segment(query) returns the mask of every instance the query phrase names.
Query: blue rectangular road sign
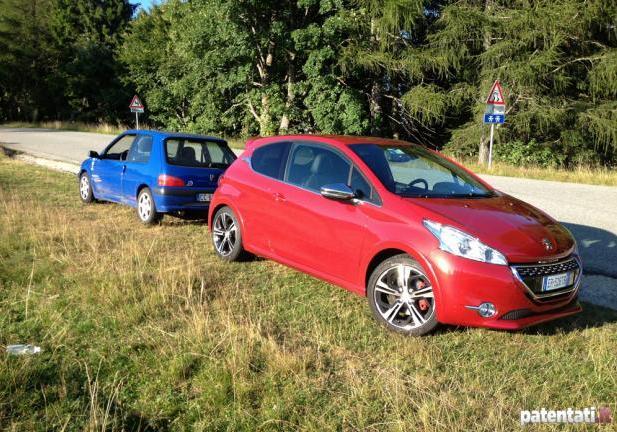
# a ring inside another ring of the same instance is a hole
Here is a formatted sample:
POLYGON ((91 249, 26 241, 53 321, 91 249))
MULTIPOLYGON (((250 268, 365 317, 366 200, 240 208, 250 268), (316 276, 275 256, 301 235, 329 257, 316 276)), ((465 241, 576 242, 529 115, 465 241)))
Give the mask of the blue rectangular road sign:
POLYGON ((503 124, 505 121, 505 114, 493 114, 485 113, 484 115, 483 122, 486 124, 503 124))

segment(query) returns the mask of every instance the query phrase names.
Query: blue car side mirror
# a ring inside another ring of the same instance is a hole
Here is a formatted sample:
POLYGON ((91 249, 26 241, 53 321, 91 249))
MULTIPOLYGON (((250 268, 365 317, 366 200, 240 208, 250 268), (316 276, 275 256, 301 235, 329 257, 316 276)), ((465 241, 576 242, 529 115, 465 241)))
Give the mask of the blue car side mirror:
POLYGON ((100 157, 98 153, 99 152, 94 151, 90 151, 89 154, 89 156, 90 158, 99 159, 100 157))

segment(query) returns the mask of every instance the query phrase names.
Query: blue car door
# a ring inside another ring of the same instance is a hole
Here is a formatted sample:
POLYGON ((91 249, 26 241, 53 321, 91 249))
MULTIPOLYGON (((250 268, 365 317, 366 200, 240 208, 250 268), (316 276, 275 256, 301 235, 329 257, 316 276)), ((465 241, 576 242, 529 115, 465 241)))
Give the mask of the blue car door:
POLYGON ((153 145, 153 137, 146 133, 142 134, 138 134, 132 144, 125 164, 125 168, 122 178, 122 200, 130 205, 135 206, 136 202, 137 189, 140 185, 145 184, 152 185, 156 179, 159 170, 152 166, 156 164, 155 160, 151 160, 153 145))
POLYGON ((126 167, 126 161, 131 145, 135 138, 133 134, 122 135, 109 145, 98 159, 94 163, 93 170, 93 186, 96 194, 104 199, 115 201, 121 201, 122 189, 122 179, 124 171, 126 167))

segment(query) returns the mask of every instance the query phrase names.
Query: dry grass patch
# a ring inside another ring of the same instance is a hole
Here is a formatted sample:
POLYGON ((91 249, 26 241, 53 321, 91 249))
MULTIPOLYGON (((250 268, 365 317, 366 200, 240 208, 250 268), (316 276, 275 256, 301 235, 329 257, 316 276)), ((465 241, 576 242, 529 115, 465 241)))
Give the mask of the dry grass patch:
POLYGON ((428 338, 412 339, 388 333, 373 322, 364 299, 264 259, 238 264, 221 263, 214 255, 205 225, 168 218, 159 227, 143 227, 130 208, 109 204, 81 205, 75 178, 0 157, 0 344, 31 342, 45 350, 38 356, 15 358, 0 354, 0 430, 274 430, 509 431, 517 429, 520 409, 575 407, 605 404, 615 407, 617 356, 617 313, 587 305, 585 314, 520 333, 447 328, 428 338))

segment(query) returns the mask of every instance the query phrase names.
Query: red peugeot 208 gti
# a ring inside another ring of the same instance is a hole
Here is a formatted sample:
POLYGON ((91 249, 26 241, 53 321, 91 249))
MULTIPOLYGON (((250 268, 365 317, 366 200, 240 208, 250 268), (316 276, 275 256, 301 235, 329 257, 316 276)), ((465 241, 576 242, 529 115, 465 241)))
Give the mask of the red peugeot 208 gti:
POLYGON ((562 225, 538 209, 494 189, 469 171, 435 152, 402 141, 371 138, 305 135, 262 138, 247 143, 246 151, 225 173, 211 203, 209 221, 215 250, 222 259, 234 261, 247 252, 269 258, 368 297, 370 308, 376 319, 392 330, 411 335, 422 335, 434 329, 438 323, 506 329, 517 329, 582 311, 576 297, 583 272, 574 239, 562 225))

